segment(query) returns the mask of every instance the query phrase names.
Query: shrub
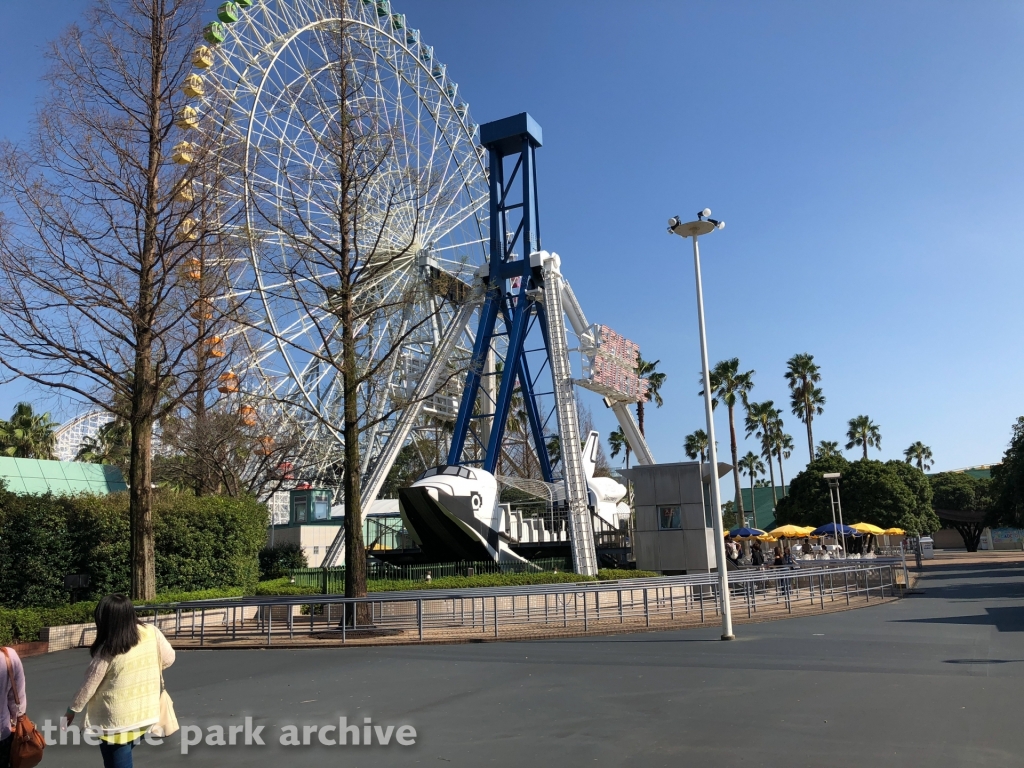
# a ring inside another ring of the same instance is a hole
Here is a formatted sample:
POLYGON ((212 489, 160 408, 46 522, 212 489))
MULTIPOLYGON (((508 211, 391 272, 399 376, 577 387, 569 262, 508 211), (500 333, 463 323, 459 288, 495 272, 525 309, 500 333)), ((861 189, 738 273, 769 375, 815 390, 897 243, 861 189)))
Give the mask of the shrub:
MULTIPOLYGON (((128 497, 125 492, 106 496, 17 496, 0 489, 0 605, 9 608, 67 605, 70 595, 62 586, 65 574, 88 573, 92 582, 80 597, 93 600, 109 593, 129 590, 129 542, 128 497)), ((258 553, 265 539, 267 516, 265 507, 250 498, 204 497, 161 491, 154 498, 154 525, 158 589, 165 593, 227 588, 253 591, 259 579, 258 553)))
POLYGON ((308 567, 307 558, 300 545, 296 542, 285 542, 272 547, 266 546, 259 551, 259 560, 260 580, 278 579, 287 575, 290 570, 308 567))
POLYGON ((598 580, 604 581, 607 580, 618 580, 634 578, 650 578, 660 576, 657 572, 651 571, 624 569, 600 569, 597 576, 598 580))

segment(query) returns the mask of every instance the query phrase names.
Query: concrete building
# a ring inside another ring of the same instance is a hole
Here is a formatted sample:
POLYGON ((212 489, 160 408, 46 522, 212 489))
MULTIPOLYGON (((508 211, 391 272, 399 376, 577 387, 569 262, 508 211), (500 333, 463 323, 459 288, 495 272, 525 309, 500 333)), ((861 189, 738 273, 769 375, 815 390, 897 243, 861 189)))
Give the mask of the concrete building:
MULTIPOLYGON (((715 545, 710 506, 701 473, 709 467, 694 461, 640 466, 619 472, 633 482, 635 516, 634 553, 638 569, 656 571, 667 574, 708 572, 716 567, 715 545)), ((719 477, 731 471, 731 465, 719 463, 719 477)))

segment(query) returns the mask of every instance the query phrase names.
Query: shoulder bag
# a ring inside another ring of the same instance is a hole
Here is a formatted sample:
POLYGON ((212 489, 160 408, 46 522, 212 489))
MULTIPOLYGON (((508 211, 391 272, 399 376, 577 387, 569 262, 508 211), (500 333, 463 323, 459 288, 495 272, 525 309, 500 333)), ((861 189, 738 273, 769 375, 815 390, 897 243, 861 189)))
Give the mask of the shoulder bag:
POLYGON ((172 700, 165 688, 163 673, 162 659, 158 635, 159 631, 154 625, 154 640, 156 649, 157 661, 160 677, 159 720, 151 727, 150 731, 154 736, 162 738, 168 737, 179 730, 179 726, 174 709, 172 700))
MULTIPOLYGON (((45 740, 25 713, 12 718, 12 729, 13 741, 11 746, 10 761, 12 768, 33 768, 42 760, 45 740)), ((20 711, 21 705, 13 673, 13 668, 8 649, 3 646, 2 650, 6 663, 9 683, 14 694, 16 707, 20 711)))

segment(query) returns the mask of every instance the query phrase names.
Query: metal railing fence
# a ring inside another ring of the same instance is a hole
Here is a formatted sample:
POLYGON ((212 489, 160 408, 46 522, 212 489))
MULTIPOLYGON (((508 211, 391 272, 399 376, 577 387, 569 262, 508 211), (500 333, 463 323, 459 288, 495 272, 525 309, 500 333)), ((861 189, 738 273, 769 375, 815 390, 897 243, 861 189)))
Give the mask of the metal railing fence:
MULTIPOLYGON (((692 625, 717 620, 721 603, 716 573, 664 577, 468 589, 433 589, 373 593, 361 599, 335 595, 256 597, 139 607, 140 616, 159 625, 173 639, 202 646, 237 641, 272 645, 275 639, 293 641, 297 633, 313 642, 417 642, 470 641, 484 637, 527 637, 533 635, 641 630, 645 628, 692 625)), ((811 567, 751 569, 729 573, 734 617, 746 613, 748 618, 822 610, 899 596, 906 573, 901 559, 878 559, 873 561, 828 563, 811 567)))

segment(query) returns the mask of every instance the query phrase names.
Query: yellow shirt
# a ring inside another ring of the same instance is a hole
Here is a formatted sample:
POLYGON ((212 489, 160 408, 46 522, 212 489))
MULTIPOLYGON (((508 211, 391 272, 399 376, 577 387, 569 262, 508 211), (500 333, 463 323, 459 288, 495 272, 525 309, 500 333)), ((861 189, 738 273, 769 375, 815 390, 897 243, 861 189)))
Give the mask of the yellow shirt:
POLYGON ((159 718, 161 670, 174 662, 175 653, 160 631, 151 625, 139 625, 139 642, 127 652, 111 658, 101 654, 93 658, 87 671, 85 682, 72 702, 71 709, 76 712, 85 711, 84 726, 99 729, 101 739, 110 743, 125 744, 142 736, 159 718))

